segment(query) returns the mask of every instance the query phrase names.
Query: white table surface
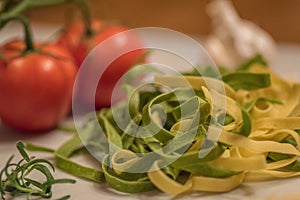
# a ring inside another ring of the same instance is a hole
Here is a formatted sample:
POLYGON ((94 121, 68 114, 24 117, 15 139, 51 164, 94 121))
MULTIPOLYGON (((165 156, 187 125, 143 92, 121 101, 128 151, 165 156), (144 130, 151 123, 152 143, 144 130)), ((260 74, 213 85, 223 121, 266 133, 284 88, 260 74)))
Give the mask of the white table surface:
MULTIPOLYGON (((129 195, 127 194, 121 194, 110 189, 104 184, 98 184, 88 181, 76 178, 58 170, 53 174, 57 178, 69 177, 77 180, 76 185, 68 184, 58 185, 54 186, 54 194, 53 198, 60 197, 67 194, 70 194, 72 199, 78 200, 86 198, 91 200, 108 199, 148 199, 152 198, 157 199, 200 199, 205 200, 220 199, 224 200, 245 199, 282 199, 284 196, 294 194, 300 194, 299 188, 300 184, 300 177, 296 178, 255 183, 244 183, 237 189, 227 193, 216 194, 204 193, 195 193, 188 196, 171 197, 160 192, 156 191, 140 194, 129 195)), ((2 169, 8 159, 12 154, 16 154, 15 161, 19 158, 15 145, 18 140, 21 140, 25 142, 29 141, 33 143, 50 147, 56 148, 70 137, 69 133, 65 133, 58 131, 53 131, 42 134, 29 136, 10 129, 0 122, 0 168, 2 169)), ((276 71, 286 77, 291 77, 300 80, 300 46, 293 44, 278 44, 279 54, 276 63, 271 67, 276 71)), ((34 33, 36 39, 44 39, 49 38, 49 34, 56 30, 58 26, 48 25, 40 25, 34 25, 34 33)), ((0 43, 13 36, 19 35, 22 30, 19 26, 14 23, 11 23, 0 32, 0 43)), ((167 58, 169 57, 159 55, 155 57, 159 63, 159 61, 165 62, 167 64, 173 62, 167 58)), ((35 153, 30 153, 30 155, 36 155, 42 158, 52 158, 51 154, 35 153)), ((23 197, 15 198, 16 199, 24 199, 23 197)), ((84 163, 84 159, 79 160, 84 163)), ((93 166, 97 166, 97 164, 93 164, 93 166)))

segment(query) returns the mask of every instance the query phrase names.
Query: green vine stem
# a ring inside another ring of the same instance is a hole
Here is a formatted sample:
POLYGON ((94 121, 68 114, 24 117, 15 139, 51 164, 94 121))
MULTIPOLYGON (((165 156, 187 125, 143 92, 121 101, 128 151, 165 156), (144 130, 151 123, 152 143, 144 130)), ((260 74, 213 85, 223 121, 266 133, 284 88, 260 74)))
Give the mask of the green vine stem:
POLYGON ((6 18, 6 21, 3 22, 5 23, 9 22, 13 20, 17 20, 21 23, 22 23, 24 30, 24 41, 26 45, 26 47, 24 53, 28 53, 29 52, 34 51, 34 45, 32 37, 32 35, 28 21, 28 20, 23 17, 19 15, 15 15, 17 16, 11 16, 10 18, 6 18))
POLYGON ((91 17, 89 8, 87 3, 86 0, 72 0, 76 2, 78 6, 81 11, 84 21, 86 29, 86 35, 88 36, 92 36, 93 34, 93 32, 91 22, 91 17))
POLYGON ((0 28, 4 26, 8 20, 14 17, 18 16, 25 11, 33 8, 42 7, 54 6, 57 5, 69 3, 73 3, 77 4, 83 16, 84 21, 86 28, 86 32, 87 36, 92 34, 91 23, 91 18, 87 2, 86 0, 24 0, 11 9, 3 13, 1 13, 0 18, 0 28))

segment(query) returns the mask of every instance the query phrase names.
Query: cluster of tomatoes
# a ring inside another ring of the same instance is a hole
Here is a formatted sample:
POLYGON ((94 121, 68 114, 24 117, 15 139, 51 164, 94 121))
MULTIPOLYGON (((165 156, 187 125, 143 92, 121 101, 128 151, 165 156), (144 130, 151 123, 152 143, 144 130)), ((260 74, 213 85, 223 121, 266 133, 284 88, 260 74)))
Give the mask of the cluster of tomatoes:
MULTIPOLYGON (((86 34, 84 22, 78 21, 65 28, 55 41, 48 43, 41 41, 33 41, 34 48, 28 50, 25 41, 21 40, 14 40, 1 45, 0 50, 0 119, 6 124, 16 129, 29 132, 36 131, 42 131, 52 129, 71 112, 73 88, 77 73, 84 60, 93 48, 108 38, 118 33, 128 30, 126 27, 117 25, 106 25, 102 20, 93 20, 91 24, 92 33, 86 34)), ((110 42, 110 48, 98 55, 97 59, 101 60, 113 52, 125 46, 140 46, 141 49, 130 52, 123 55, 110 64, 103 74, 96 91, 95 100, 95 106, 97 110, 103 107, 111 106, 111 94, 114 86, 120 77, 140 59, 144 56, 145 52, 142 48, 142 44, 140 40, 137 36, 127 35, 128 37, 121 40, 117 37, 110 42)), ((104 67, 99 64, 97 67, 104 67)))

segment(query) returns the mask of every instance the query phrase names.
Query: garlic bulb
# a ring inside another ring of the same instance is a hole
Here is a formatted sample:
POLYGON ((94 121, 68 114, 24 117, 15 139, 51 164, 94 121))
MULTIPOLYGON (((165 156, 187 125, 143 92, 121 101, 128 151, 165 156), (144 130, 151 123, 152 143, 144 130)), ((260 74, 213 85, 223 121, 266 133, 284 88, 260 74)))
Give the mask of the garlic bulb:
POLYGON ((276 54, 276 44, 269 34, 251 21, 240 18, 233 5, 229 0, 215 0, 207 5, 207 12, 212 20, 213 26, 213 32, 207 37, 204 45, 210 55, 217 65, 220 65, 232 68, 236 68, 241 63, 257 54, 261 54, 269 64, 274 61, 276 54))

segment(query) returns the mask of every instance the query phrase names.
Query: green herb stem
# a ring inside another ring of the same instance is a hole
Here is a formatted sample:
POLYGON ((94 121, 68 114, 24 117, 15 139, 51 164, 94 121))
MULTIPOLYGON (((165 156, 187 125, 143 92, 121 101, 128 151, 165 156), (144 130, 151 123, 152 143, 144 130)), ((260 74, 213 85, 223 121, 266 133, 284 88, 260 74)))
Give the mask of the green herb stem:
MULTIPOLYGON (((12 163, 13 156, 11 156, 6 165, 0 172, 0 181, 1 179, 0 188, 0 192, 1 198, 5 200, 5 196, 8 191, 13 197, 20 194, 27 194, 27 200, 31 195, 35 196, 39 196, 45 198, 51 198, 52 194, 51 187, 52 189, 52 185, 60 183, 74 183, 77 181, 70 179, 55 179, 51 173, 54 169, 53 165, 47 160, 43 159, 37 159, 33 157, 29 157, 25 150, 25 145, 21 142, 17 142, 17 148, 22 158, 18 163, 12 163), (45 176, 45 181, 41 182, 38 180, 34 180, 30 178, 31 173, 35 171, 39 172, 45 176)), ((68 199, 66 197, 63 199, 68 199)))

